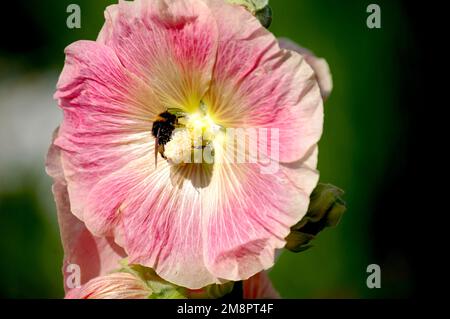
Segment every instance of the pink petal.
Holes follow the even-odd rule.
[[[53,143],[49,150],[46,162],[46,169],[48,174],[54,179],[53,192],[57,207],[61,238],[64,250],[64,260],[62,269],[64,276],[64,283],[65,291],[68,293],[78,291],[72,287],[68,287],[66,280],[71,273],[66,272],[67,266],[71,264],[75,264],[79,266],[81,271],[80,284],[84,284],[93,278],[107,273],[119,267],[118,261],[126,256],[124,250],[116,245],[111,238],[101,238],[93,236],[86,228],[83,223],[74,216],[71,212],[69,198],[67,191],[67,186],[61,164],[60,149]],[[54,137],[58,136],[56,131]]]
[[[259,273],[244,281],[243,284],[244,299],[279,299],[280,297],[279,293],[275,289],[272,284],[268,275],[266,271]]]
[[[140,158],[152,148],[153,138],[150,133],[151,123],[149,119],[153,119],[159,111],[156,103],[151,102],[157,100],[151,96],[151,90],[138,78],[125,70],[111,49],[103,45],[88,41],[80,41],[73,44],[66,49],[66,63],[58,84],[58,89],[55,96],[64,112],[64,120],[55,144],[62,149],[61,158],[66,177],[73,212],[78,218],[83,219],[83,211],[89,190],[102,178],[129,163]]]
[[[254,127],[279,128],[280,132],[280,162],[290,162],[302,158],[311,147],[318,142],[322,132],[323,116],[323,107],[319,88],[312,69],[299,54],[290,51],[280,50],[276,38],[269,32],[243,7],[229,5],[222,1],[210,0],[209,3],[217,21],[220,38],[217,57],[211,89],[205,99],[206,103],[211,107],[215,119],[224,126],[237,128]]]
[[[158,0],[149,1],[139,0],[133,2],[119,1],[119,4],[108,7],[105,13],[106,23],[98,37],[98,41],[107,45],[114,49],[121,62],[126,68],[145,80],[166,107],[175,107],[185,110],[197,108],[201,99],[208,89],[217,48],[217,31],[216,24],[209,9],[202,0],[182,0],[178,1]]]
[[[66,295],[65,299],[146,299],[151,293],[150,289],[146,287],[145,283],[130,273],[119,272],[97,277],[92,279],[81,287],[81,289],[71,291]]]
[[[137,168],[133,172],[123,170],[101,181],[91,194],[92,204],[99,203],[94,199],[104,193],[113,192],[112,201],[117,202],[122,208],[119,213],[125,237],[124,244],[129,256],[129,263],[138,263],[154,269],[162,278],[178,285],[194,289],[200,288],[210,284],[221,282],[206,267],[204,260],[203,222],[202,191],[197,189],[192,185],[188,171],[181,172],[174,168],[170,169],[166,162],[161,162],[156,170],[152,168]],[[106,211],[100,208],[92,211],[96,216],[92,220],[106,220],[109,215],[100,215],[99,212]],[[123,197],[113,195],[125,193]]]
[[[86,222],[92,229],[111,232],[115,226],[107,221],[118,219],[124,235],[123,245],[128,253],[130,263],[138,263],[152,268],[163,278],[178,285],[196,289],[225,280],[243,280],[273,265],[275,249],[283,247],[291,225],[302,218],[308,206],[310,193],[317,183],[318,176],[315,170],[317,159],[317,147],[306,159],[282,167],[276,176],[261,174],[257,164],[236,164],[232,166],[216,166],[207,186],[202,187],[202,172],[191,164],[184,167],[170,168],[166,162],[161,162],[157,169],[146,166],[127,166],[99,182],[89,194]],[[99,201],[98,198],[108,198],[108,201]]]
[[[282,165],[277,172],[270,174],[261,174],[262,168],[260,164],[224,164],[215,168],[216,174],[210,186],[205,190],[203,206],[208,213],[205,223],[206,227],[205,244],[207,248],[206,263],[210,271],[217,277],[235,281],[248,278],[264,269],[268,269],[274,265],[276,249],[284,247],[285,243],[284,238],[289,234],[291,226],[299,221],[306,213],[309,203],[309,196],[318,181],[318,174],[315,169],[317,160],[317,147],[308,152],[307,158],[288,165]]]
[[[331,93],[333,86],[332,78],[329,66],[325,59],[316,57],[313,52],[307,49],[301,47],[294,42],[286,38],[279,38],[278,40],[281,48],[297,52],[301,54],[307,62],[313,69],[316,75],[320,88],[323,99],[326,100]]]
[[[116,217],[120,218],[125,236],[124,244],[129,256],[130,263],[138,263],[152,268],[163,278],[178,285],[196,289],[225,280],[243,280],[273,265],[275,249],[283,247],[291,226],[302,218],[308,206],[310,193],[316,184],[318,177],[315,167],[317,159],[317,148],[305,160],[283,166],[277,176],[260,174],[258,165],[243,164],[235,167],[215,167],[210,183],[203,188],[200,173],[192,166],[169,169],[168,164],[163,161],[156,171],[144,167],[119,171],[103,180],[91,191],[89,204],[92,217],[86,222],[100,223]],[[106,209],[110,202],[113,207],[121,206],[120,211]],[[108,201],[96,200],[108,196]]]

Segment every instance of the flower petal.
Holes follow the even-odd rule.
[[[66,299],[147,299],[151,293],[150,289],[145,284],[145,283],[130,273],[120,272],[94,278],[85,284],[80,290],[72,291],[66,295]]]
[[[278,40],[281,48],[297,52],[301,54],[307,62],[313,69],[316,75],[319,85],[323,99],[326,100],[332,92],[333,87],[333,83],[331,74],[329,66],[325,59],[316,57],[313,52],[300,46],[294,42],[289,39],[285,38],[279,38]]]
[[[93,236],[86,228],[84,224],[71,213],[69,198],[64,174],[61,163],[60,150],[53,142],[47,155],[46,166],[47,173],[54,179],[53,190],[54,197],[56,202],[61,238],[64,250],[64,260],[63,265],[64,283],[65,291],[68,292],[78,290],[68,286],[66,281],[67,277],[70,273],[66,272],[68,264],[77,264],[80,268],[80,284],[84,284],[93,278],[107,273],[119,267],[118,261],[126,256],[124,250],[116,245],[111,238],[101,238]],[[57,131],[53,136],[57,137]]]
[[[256,127],[277,128],[280,132],[280,162],[290,162],[302,158],[311,147],[318,142],[322,132],[323,116],[323,106],[318,85],[312,69],[298,53],[279,49],[277,39],[261,25],[258,20],[242,7],[228,4],[223,1],[208,0],[217,21],[220,36],[216,63],[211,88],[204,100],[211,109],[214,119],[224,126],[236,128]]]
[[[261,174],[259,164],[215,164],[210,173],[203,165],[189,164],[179,167],[171,167],[164,161],[156,168],[129,165],[99,182],[92,190],[88,200],[89,216],[85,217],[90,229],[101,230],[107,233],[120,226],[124,235],[123,244],[129,256],[129,262],[141,264],[152,268],[164,279],[181,286],[196,289],[226,280],[242,280],[273,266],[275,250],[283,247],[291,226],[303,218],[309,203],[309,195],[317,183],[318,175],[315,169],[317,162],[317,146],[305,158],[295,163],[281,165],[279,171],[274,175]],[[110,220],[120,221],[111,225]],[[108,201],[97,200],[108,197]]]
[[[66,63],[58,84],[55,96],[64,112],[64,119],[55,143],[62,150],[61,159],[67,181],[72,211],[77,217],[83,220],[83,211],[90,189],[101,179],[132,161],[141,158],[143,154],[150,152],[154,143],[151,134],[151,122],[160,110],[151,101],[155,101],[147,85],[123,68],[112,49],[100,44],[90,41],[79,41],[66,48]]]
[[[217,46],[217,31],[216,24],[209,9],[202,0],[182,0],[178,1],[160,0],[149,1],[139,0],[133,2],[119,1],[119,4],[108,7],[105,13],[106,22],[97,40],[114,49],[118,57],[125,67],[145,80],[166,107],[171,107],[188,110],[197,108],[201,99],[208,88],[215,59]]]
[[[153,188],[154,190],[146,199],[136,217],[127,221],[128,230],[138,227],[146,236],[133,236],[130,232],[130,254],[134,253],[139,257],[135,260],[145,264],[151,263],[159,275],[170,282],[193,289],[197,289],[213,283],[222,283],[219,279],[209,272],[205,264],[203,236],[204,232],[202,225],[203,217],[203,209],[201,205],[202,191],[195,187],[199,185],[195,180],[202,174],[199,168],[194,164],[190,164],[186,167],[167,169],[160,181],[169,181],[164,185]],[[150,211],[156,211],[159,213],[148,216]]]
[[[224,162],[220,165],[215,165],[215,172],[210,185],[203,194],[203,205],[206,233],[204,240],[206,251],[206,263],[210,271],[217,277],[235,281],[249,278],[262,270],[272,267],[274,263],[276,250],[286,245],[285,238],[290,233],[290,227],[300,220],[306,213],[309,203],[309,196],[314,188],[318,181],[318,173],[315,169],[317,161],[317,147],[310,151],[305,159],[286,165],[280,165],[279,169],[269,174],[264,171],[264,167],[260,164],[236,164]]]

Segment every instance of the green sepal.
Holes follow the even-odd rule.
[[[147,298],[152,299],[184,299],[188,298],[188,291],[186,288],[178,286],[167,281],[158,276],[154,270],[150,268],[137,264],[133,264],[129,265],[127,259],[121,261],[122,268],[118,271],[131,273],[141,279],[150,289],[153,293]]]
[[[292,232],[288,235],[286,239],[287,243],[285,247],[287,249],[293,252],[301,252],[308,249],[312,247],[312,245],[308,244],[315,236],[310,234],[299,232],[301,231],[290,231]]]
[[[268,29],[270,26],[272,22],[272,17],[273,15],[272,8],[268,5],[263,8],[259,10],[255,13],[255,16],[266,29]]]

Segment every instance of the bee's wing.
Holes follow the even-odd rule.
[[[167,112],[169,112],[169,113],[174,115],[178,118],[179,117],[183,117],[187,115],[188,114],[184,111],[178,108],[167,108]]]

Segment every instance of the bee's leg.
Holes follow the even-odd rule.
[[[155,140],[154,152],[155,162],[155,170],[157,167],[158,156],[159,146],[159,140],[160,128],[159,126]]]
[[[158,150],[159,154],[160,153],[163,158],[167,160],[167,158],[164,154],[165,149],[164,145],[159,145]]]

